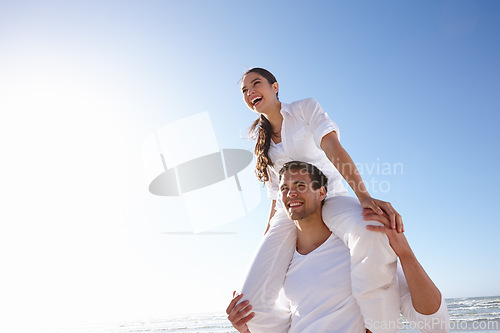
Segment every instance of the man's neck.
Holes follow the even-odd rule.
[[[331,232],[328,228],[324,223],[322,219],[321,215],[311,215],[304,219],[294,221],[296,225],[297,231],[297,250],[300,254],[305,255],[313,251],[327,240],[330,236]]]

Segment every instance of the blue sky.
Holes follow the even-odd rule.
[[[82,322],[222,311],[241,279],[264,230],[269,204],[264,197],[256,210],[209,235],[171,234],[192,229],[181,198],[157,198],[146,191],[150,180],[144,175],[142,147],[147,137],[164,125],[201,112],[208,112],[220,148],[252,149],[253,145],[244,135],[255,116],[241,101],[238,80],[246,69],[256,66],[267,68],[279,79],[281,100],[287,102],[314,96],[340,127],[342,143],[357,163],[374,197],[390,201],[404,217],[407,233],[415,253],[446,297],[499,295],[498,241],[497,190],[500,184],[496,170],[500,161],[494,133],[499,124],[500,3],[493,1],[456,1],[258,1],[250,2],[228,1],[98,1],[4,1],[0,3],[0,126],[2,201],[0,247],[0,306],[15,325],[28,316],[41,326],[72,325]],[[395,171],[385,172],[386,167],[403,166]],[[187,140],[201,140],[194,132]]]

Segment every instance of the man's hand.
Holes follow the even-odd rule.
[[[406,238],[403,233],[399,233],[388,226],[388,216],[385,214],[380,215],[373,213],[373,211],[369,209],[363,209],[363,215],[365,220],[375,220],[381,222],[386,226],[379,226],[367,225],[366,228],[372,231],[385,233],[389,240],[391,246],[394,251],[399,257],[407,255],[413,253]]]
[[[236,305],[239,300],[243,297],[243,293],[235,297],[236,291],[233,291],[233,298],[226,310],[226,312],[228,315],[228,319],[236,330],[241,333],[250,333],[247,324],[254,316],[256,314],[253,312],[249,313],[252,307],[248,301],[241,302],[240,304]]]
[[[401,215],[394,209],[390,203],[370,197],[368,197],[360,201],[361,206],[365,209],[371,210],[371,214],[380,216],[385,216],[389,219],[380,220],[374,217],[374,219],[383,223],[388,227],[395,230],[399,232],[404,232],[404,227]],[[363,216],[369,215],[370,213],[364,211]]]

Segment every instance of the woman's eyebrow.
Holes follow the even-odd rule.
[[[257,80],[260,80],[260,78],[256,78],[249,83],[252,83]],[[246,88],[246,86],[244,86],[241,88],[242,90]]]

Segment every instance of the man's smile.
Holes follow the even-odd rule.
[[[302,206],[303,204],[303,202],[295,200],[294,201],[290,201],[287,203],[287,207],[291,209]]]

